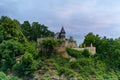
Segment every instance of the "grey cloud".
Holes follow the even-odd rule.
[[[110,37],[118,37],[120,33],[119,31],[120,29],[119,25],[120,23],[120,10],[119,6],[120,0],[112,1],[114,0],[107,0],[103,1],[99,0],[41,0],[43,1],[39,0],[1,0],[0,5],[0,16],[4,15],[17,19],[22,22],[25,20],[28,20],[32,22],[35,21],[37,21],[48,26],[51,31],[57,32],[60,30],[61,26],[64,26],[67,33],[67,37],[71,36],[70,35],[74,36],[74,37],[78,42],[83,41],[84,36],[89,32],[94,32],[95,34],[99,34],[102,36],[104,35]]]

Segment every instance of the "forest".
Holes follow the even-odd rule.
[[[114,38],[100,37],[97,33],[97,35],[91,32],[86,35],[82,44],[79,45],[83,45],[86,44],[86,46],[90,46],[91,42],[96,48],[96,54],[91,56],[88,50],[80,51],[75,50],[71,48],[66,48],[68,55],[74,58],[75,58],[75,60],[71,60],[71,58],[66,58],[56,53],[54,49],[55,46],[62,42],[62,40],[57,40],[59,41],[49,39],[43,40],[43,41],[38,47],[37,44],[37,38],[41,38],[54,37],[54,32],[50,31],[47,26],[43,25],[38,22],[34,22],[30,23],[29,21],[25,21],[22,23],[15,19],[12,19],[6,16],[1,16],[0,21],[0,80],[51,80],[71,80],[69,79],[78,80],[120,80],[120,38],[112,39]],[[36,49],[40,48],[44,49],[44,51],[38,50]]]

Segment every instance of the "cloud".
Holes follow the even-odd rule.
[[[110,37],[119,37],[120,31],[119,32],[120,28],[120,7],[119,2],[120,4],[120,0],[103,0],[105,1],[97,0],[41,0],[43,1],[39,0],[1,0],[0,5],[0,16],[5,15],[19,20],[22,22],[25,20],[29,20],[30,22],[37,21],[48,26],[52,31],[57,32],[60,30],[61,26],[64,26],[67,33],[67,37],[71,36],[70,35],[74,36],[75,39],[82,41],[85,35],[89,32],[94,32],[95,34],[99,34],[102,36],[104,35]]]

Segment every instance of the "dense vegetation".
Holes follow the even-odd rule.
[[[24,21],[24,23],[20,25],[21,30],[28,40],[32,41],[36,41],[38,37],[39,38],[49,37],[53,37],[54,36],[54,32],[53,32],[49,30],[48,31],[48,27],[37,22],[33,22],[32,25],[28,22],[30,21]]]
[[[98,36],[100,35],[95,35],[92,33],[90,33],[85,36],[84,45],[85,43],[88,47],[90,43],[94,43],[92,44],[96,47],[97,55],[96,53],[95,58],[104,62],[108,65],[109,66],[107,66],[109,70],[109,68],[120,69],[120,56],[119,58],[120,54],[120,38],[116,39],[114,39],[110,38],[110,39],[105,37],[101,38],[101,37]]]
[[[31,25],[28,21],[24,21],[24,23],[22,24],[18,22],[20,21],[14,20],[13,20],[3,15],[0,19],[0,72],[0,80],[17,80],[24,79],[22,80],[34,78],[36,77],[40,79],[38,80],[48,80],[52,78],[50,77],[66,79],[75,78],[79,80],[119,80],[120,78],[120,39],[111,39],[104,37],[99,37],[99,35],[95,35],[92,33],[88,33],[85,37],[84,41],[81,45],[91,46],[90,45],[92,42],[93,46],[95,46],[97,51],[95,55],[90,55],[89,50],[79,51],[69,48],[66,49],[70,57],[69,58],[65,58],[61,56],[56,53],[55,48],[56,45],[59,45],[64,41],[60,40],[50,39],[48,38],[42,41],[39,46],[36,46],[37,42],[36,43],[37,38],[52,37],[54,36],[54,33],[48,29],[45,25],[41,25],[41,24],[37,22],[33,22]]]
[[[45,37],[52,36],[53,34],[53,32],[49,31],[46,26],[40,24],[36,22],[32,23],[34,24],[31,28],[30,25],[27,25],[28,21],[26,23],[26,21],[22,24],[18,23],[20,22],[16,20],[13,20],[5,16],[2,16],[0,19],[0,71],[2,71],[9,75],[10,74],[16,75],[20,77],[26,78],[27,77],[33,77],[34,73],[37,68],[37,61],[36,61],[38,53],[35,47],[35,42],[32,41],[36,41],[37,38],[39,38],[39,36],[35,36],[41,34],[42,36],[40,37]],[[36,35],[30,35],[35,32],[37,30],[41,31],[39,30],[46,32],[42,34],[40,33],[36,33]],[[24,24],[24,29],[23,27]],[[31,34],[26,34],[29,33]],[[37,23],[37,27],[36,25]],[[30,32],[29,30],[30,28]],[[31,41],[33,42],[30,42]]]
[[[6,76],[6,74],[2,72],[0,72],[0,80],[22,80],[17,77],[13,76]]]

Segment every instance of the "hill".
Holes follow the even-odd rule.
[[[88,33],[85,37],[84,41],[81,45],[87,44],[85,45],[88,46],[92,43],[96,48],[96,54],[91,56],[88,50],[80,51],[74,50],[70,48],[67,48],[66,51],[69,56],[69,57],[66,58],[57,53],[54,47],[59,46],[58,41],[59,43],[63,40],[47,39],[42,42],[41,42],[39,46],[35,46],[37,45],[36,39],[39,38],[49,37],[53,37],[54,33],[54,32],[50,31],[45,25],[41,25],[41,24],[37,22],[33,22],[32,25],[27,21],[26,21],[22,24],[17,21],[18,20],[13,20],[3,15],[0,19],[0,72],[0,79],[5,80],[56,80],[71,80],[69,79],[76,80],[119,80],[120,78],[120,40],[119,38],[115,39],[111,39],[104,37],[99,37],[99,35],[95,35],[92,33]]]

